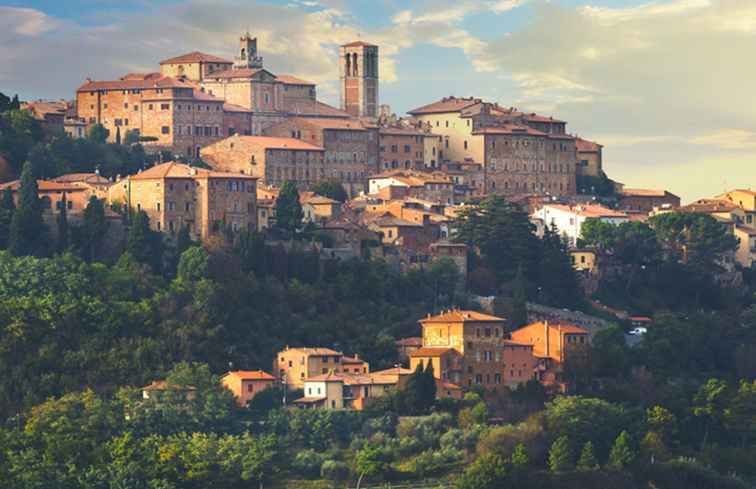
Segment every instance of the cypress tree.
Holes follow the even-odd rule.
[[[23,167],[19,191],[19,204],[17,209],[14,213],[11,221],[9,243],[8,249],[14,256],[31,255],[41,255],[45,254],[47,244],[45,227],[42,217],[41,207],[38,196],[38,188],[31,163],[27,161]]]
[[[88,260],[93,261],[96,259],[107,231],[108,225],[105,216],[105,209],[102,201],[91,195],[83,217],[84,223],[83,227],[87,242],[88,250]]]
[[[569,471],[572,467],[572,459],[568,437],[563,435],[556,439],[551,446],[548,457],[549,470],[554,473],[559,473]]]
[[[12,99],[10,103],[9,108],[11,110],[20,110],[20,103],[18,95],[16,93]]]
[[[421,378],[421,396],[420,396],[422,403],[420,407],[422,412],[427,412],[435,404],[436,396],[436,381],[434,373],[434,369],[432,361],[429,361],[427,366],[424,371]]]
[[[117,126],[116,131],[115,140],[115,144],[120,145],[121,145],[121,139],[120,126]]]
[[[0,249],[6,249],[8,246],[10,231],[10,227],[13,215],[16,208],[13,197],[13,190],[8,186],[3,192],[2,199],[0,202]]]
[[[160,233],[151,230],[149,224],[149,218],[143,210],[139,210],[134,216],[129,229],[127,240],[126,251],[135,259],[140,262],[151,266],[154,272],[159,273],[162,268],[162,238]]]
[[[422,411],[422,388],[424,373],[424,366],[420,361],[412,374],[408,376],[407,380],[402,390],[401,402],[406,411],[412,414],[416,414]]]
[[[622,431],[615,441],[610,452],[608,465],[612,468],[620,470],[632,464],[636,457],[636,455],[630,445],[629,435],[626,431]]]
[[[527,288],[522,263],[518,267],[514,281],[514,285],[512,307],[512,314],[510,322],[512,329],[520,328],[528,323],[527,308]]]
[[[590,440],[583,445],[579,459],[577,463],[577,469],[580,471],[591,471],[596,470],[600,467],[598,461],[596,458],[592,442]]]
[[[57,243],[57,252],[61,254],[67,250],[69,246],[69,230],[67,218],[67,201],[66,194],[64,191],[60,204],[60,209],[57,218],[57,226],[58,230]]]
[[[293,233],[302,226],[302,220],[304,216],[301,205],[299,201],[299,194],[295,184],[290,181],[285,181],[280,190],[278,198],[276,200],[276,223],[277,227]]]

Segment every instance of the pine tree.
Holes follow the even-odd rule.
[[[596,458],[592,442],[590,440],[584,444],[579,459],[577,463],[577,469],[580,471],[591,471],[596,470],[600,467],[598,461]]]
[[[302,220],[304,216],[299,199],[299,194],[295,184],[290,181],[285,181],[281,187],[278,198],[276,200],[276,226],[292,233],[296,232],[302,225]]]
[[[551,446],[548,457],[549,470],[554,473],[560,473],[568,471],[572,468],[572,457],[568,437],[563,435],[555,440]]]
[[[636,457],[634,450],[630,446],[629,436],[626,431],[622,431],[615,441],[610,451],[608,465],[612,468],[620,470],[632,464]]]
[[[0,249],[6,249],[8,245],[10,233],[10,227],[13,215],[16,207],[14,202],[12,189],[9,185],[3,192],[2,199],[0,202]]]
[[[44,255],[47,250],[46,228],[43,221],[40,202],[38,196],[38,188],[31,163],[27,161],[23,167],[19,191],[19,205],[13,216],[11,223],[8,249],[14,256],[31,255]]]
[[[57,228],[58,232],[57,241],[57,252],[60,254],[64,253],[69,247],[69,230],[67,218],[67,201],[66,194],[64,191],[60,203],[60,207],[57,218]]]

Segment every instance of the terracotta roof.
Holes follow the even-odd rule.
[[[410,115],[418,115],[440,113],[444,113],[459,112],[464,109],[476,104],[481,103],[481,99],[471,98],[459,98],[451,96],[443,98],[440,100],[424,106],[419,107],[408,112]]]
[[[265,380],[274,381],[275,377],[261,370],[255,371],[231,371],[226,374],[226,376],[233,376],[238,378],[242,380]]]
[[[71,183],[65,183],[49,180],[37,180],[38,190],[43,192],[46,191],[64,191],[68,192],[85,191],[89,188],[88,187]],[[18,190],[20,186],[20,180],[15,180],[1,184],[0,185],[0,189],[4,189],[9,188],[13,190]]]
[[[403,338],[395,341],[396,346],[415,346],[420,347],[423,343],[422,337],[410,337],[408,338]]]
[[[368,43],[363,41],[354,41],[347,44],[344,44],[343,47],[377,47],[377,45]]]
[[[667,192],[664,190],[646,189],[628,188],[623,188],[621,193],[625,196],[644,197],[663,197],[667,195]]]
[[[127,74],[120,78],[122,80],[143,80],[160,78],[162,76],[159,72],[141,73],[137,73],[133,72]]]
[[[324,151],[324,148],[311,144],[295,138],[263,136],[243,136],[238,134],[214,144],[223,144],[232,141],[234,145],[234,149],[242,150],[246,148],[248,149],[252,147],[256,148],[273,149],[311,151]]]
[[[437,315],[425,318],[420,320],[419,323],[436,322],[453,322],[480,321],[501,322],[506,320],[503,318],[469,310],[449,310]]]
[[[53,181],[63,183],[85,182],[86,183],[103,184],[110,183],[110,180],[96,173],[71,173],[67,174],[61,175],[52,179]]]
[[[166,88],[195,88],[193,84],[169,77],[159,77],[161,78],[139,79],[127,79],[104,81],[88,81],[78,88],[77,92],[93,91],[100,90],[116,90],[139,89]]]
[[[233,62],[220,57],[196,51],[186,54],[160,61],[159,65],[168,64],[191,63],[203,62],[218,63],[231,64]]]
[[[371,373],[369,374],[344,375],[343,380],[346,385],[395,385],[398,381],[398,376],[390,374],[388,375]]]
[[[432,347],[422,347],[407,354],[411,357],[436,357],[441,356],[449,352],[454,351],[452,348]]]
[[[253,180],[258,178],[248,175],[213,171],[205,169],[193,167],[185,164],[173,162],[162,163],[134,175],[130,175],[128,178],[136,180],[145,180],[171,178],[192,178],[201,179],[210,177],[217,178],[235,178]]]
[[[545,323],[540,321],[538,322],[532,323],[522,327],[512,333],[535,327],[539,328],[543,328],[545,324],[550,329],[561,330],[562,333],[573,334],[589,334],[588,330],[582,327],[570,324],[566,324],[555,322],[547,322]]]
[[[600,151],[603,146],[597,143],[577,137],[575,138],[577,150],[580,152],[596,152]]]
[[[424,226],[418,223],[412,222],[402,219],[395,217],[387,213],[384,215],[377,218],[372,221],[373,224],[379,227],[406,227],[421,228]]]
[[[226,102],[224,102],[223,107],[224,112],[243,113],[252,113],[255,112],[251,110],[242,106]]]
[[[408,375],[414,372],[412,369],[401,367],[393,367],[388,369],[372,372],[373,375],[389,376],[393,375],[395,376]]]
[[[341,360],[342,365],[343,364],[363,364],[366,362],[363,360],[356,356],[352,357],[347,356],[343,356]]]
[[[306,99],[285,99],[284,104],[284,111],[288,112],[290,115],[302,117],[330,117],[347,119],[351,118],[350,114],[322,102],[316,100]]]
[[[224,100],[220,98],[195,88],[194,88],[191,95],[168,93],[157,94],[147,97],[142,98],[143,102],[151,101],[172,100],[189,100],[209,102],[224,104]]]
[[[700,199],[696,201],[681,207],[678,209],[682,212],[707,213],[711,213],[728,212],[739,208],[739,206],[727,200],[713,199]]]
[[[249,78],[253,77],[260,72],[264,71],[268,72],[263,68],[231,68],[233,69],[224,70],[210,73],[205,78]]]
[[[276,75],[276,79],[281,82],[288,85],[303,85],[314,86],[317,84],[290,75],[284,74]]]
[[[301,204],[340,204],[340,202],[334,199],[329,198],[321,195],[316,194],[310,191],[303,191],[299,193],[299,199]]]
[[[309,124],[311,124],[321,129],[342,130],[365,131],[365,128],[359,120],[350,118],[351,119],[322,118],[304,117],[300,119]]]
[[[522,118],[530,122],[558,123],[565,123],[565,121],[562,121],[549,116],[544,116],[535,113],[523,114]]]
[[[618,211],[596,204],[591,204],[572,206],[561,204],[548,204],[543,207],[546,208],[550,208],[577,215],[589,218],[616,217],[628,217],[625,212]]]
[[[299,347],[297,348],[287,348],[286,352],[287,351],[296,351],[310,355],[319,355],[323,356],[327,355],[329,356],[338,355],[342,355],[342,353],[329,348],[315,347]]]
[[[441,380],[437,380],[436,382],[437,386],[443,388],[443,389],[454,390],[461,390],[463,389],[459,385],[448,382],[446,382]]]
[[[35,101],[21,103],[21,110],[27,110],[38,116],[42,117],[47,114],[60,115],[65,115],[68,110],[68,103],[64,101],[48,101],[39,100]]]

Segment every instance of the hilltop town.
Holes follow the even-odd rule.
[[[92,482],[139,480],[133,487],[218,487],[288,480],[297,488],[314,481],[419,481],[431,477],[433,486],[487,489],[505,483],[525,485],[528,472],[537,487],[569,487],[561,477],[574,472],[577,487],[649,487],[679,471],[689,471],[692,487],[753,487],[754,432],[756,192],[744,187],[686,204],[669,190],[629,188],[609,177],[600,143],[576,135],[564,120],[472,96],[424,100],[402,117],[380,98],[379,46],[360,40],[338,47],[340,107],[320,102],[316,83],[267,69],[257,39],[245,33],[233,60],[197,51],[158,61],[152,73],[127,73],[115,80],[84,79],[69,101],[20,100],[0,94],[0,361],[7,378],[1,383],[0,416],[8,421],[8,445],[53,451],[39,426],[66,431],[53,420],[69,416],[109,435],[78,444],[70,466],[95,468],[85,483],[52,464],[49,472],[76,487],[132,487]],[[26,463],[0,452],[0,476],[23,482]],[[104,468],[123,457],[119,450],[144,452],[145,467]],[[202,457],[212,458],[214,470],[197,468]],[[108,447],[105,460],[92,454],[96,447]],[[683,457],[704,460],[709,473]],[[223,456],[247,464],[241,472]]]

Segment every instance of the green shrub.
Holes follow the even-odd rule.
[[[297,453],[292,463],[293,469],[298,473],[306,477],[315,478],[319,476],[321,472],[321,466],[323,465],[325,457],[316,451],[310,449],[306,449]]]
[[[349,476],[350,473],[349,468],[345,463],[333,460],[327,460],[321,464],[321,477],[325,479],[334,480],[346,480]]]

